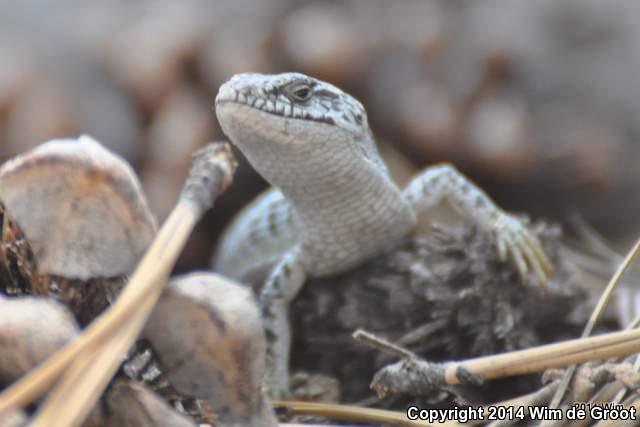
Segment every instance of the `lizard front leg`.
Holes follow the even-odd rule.
[[[510,253],[522,277],[526,277],[529,267],[534,271],[541,283],[545,283],[546,277],[552,273],[552,266],[543,250],[539,239],[528,230],[525,223],[503,211],[479,188],[469,180],[453,166],[449,164],[440,164],[428,168],[412,180],[404,191],[404,195],[413,206],[417,216],[444,198],[448,199],[463,215],[472,220],[481,228],[495,234],[500,258],[504,260]]]
[[[260,307],[267,341],[265,375],[263,383],[266,394],[273,398],[280,398],[289,394],[289,370],[288,372],[291,338],[291,332],[289,322],[289,304],[297,294],[306,280],[306,275],[299,259],[299,249],[296,247],[287,253],[272,271],[265,284],[260,296]]]

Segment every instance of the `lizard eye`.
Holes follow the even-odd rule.
[[[303,102],[308,101],[311,97],[313,92],[311,88],[308,84],[301,84],[293,86],[290,90],[289,93],[293,101]]]

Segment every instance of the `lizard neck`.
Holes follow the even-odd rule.
[[[266,144],[260,143],[242,146],[243,152],[258,171],[273,185],[281,190],[292,206],[301,226],[301,245],[303,262],[310,260],[304,268],[311,274],[317,276],[336,273],[350,268],[393,245],[409,233],[415,224],[415,214],[396,185],[389,176],[386,168],[375,147],[373,139],[363,141],[317,141],[300,143],[295,148],[284,144]]]

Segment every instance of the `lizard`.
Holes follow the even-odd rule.
[[[240,73],[234,76],[220,87],[215,100],[215,112],[223,132],[272,187],[242,210],[223,235],[214,256],[213,268],[240,281],[266,279],[260,293],[260,309],[267,338],[266,371],[263,387],[273,397],[283,397],[289,393],[288,365],[291,336],[288,320],[288,306],[308,278],[330,276],[349,270],[399,243],[416,228],[417,220],[430,207],[445,199],[483,230],[494,234],[500,259],[510,256],[523,278],[532,270],[542,284],[553,270],[538,238],[527,227],[526,222],[502,210],[481,190],[449,163],[438,164],[427,168],[401,189],[393,182],[379,153],[363,105],[353,97],[331,84],[300,73],[290,72],[279,74]]]

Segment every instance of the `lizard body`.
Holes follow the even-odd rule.
[[[448,164],[432,166],[415,177],[403,191],[392,181],[376,147],[363,106],[355,99],[331,84],[297,73],[270,75],[244,73],[235,76],[221,87],[216,98],[216,114],[224,132],[243,153],[252,165],[274,188],[258,198],[240,214],[222,239],[214,264],[217,270],[241,280],[256,279],[262,271],[269,272],[260,297],[261,312],[268,340],[266,387],[274,397],[288,392],[288,361],[290,341],[288,306],[308,277],[321,277],[346,271],[398,243],[413,231],[420,215],[444,197],[480,227],[495,234],[499,252],[503,259],[510,254],[523,277],[530,267],[543,283],[551,268],[538,240],[522,222],[504,212],[493,203],[486,194]]]
[[[231,226],[225,231],[225,235],[218,247],[214,256],[214,266],[216,270],[224,272],[228,276],[245,282],[254,283],[264,279],[271,269],[296,242],[299,234],[300,225],[292,210],[291,206],[283,194],[275,188],[271,188],[260,195],[241,210],[237,215]]]

